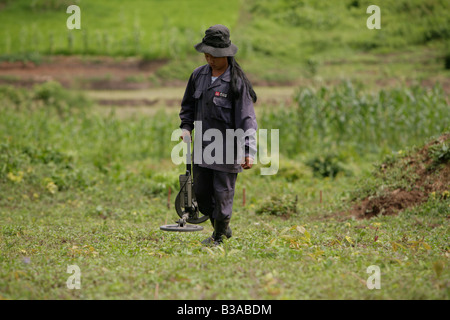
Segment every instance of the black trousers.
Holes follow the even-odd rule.
[[[199,209],[202,214],[207,215],[217,220],[231,219],[234,195],[235,191],[235,185],[238,173],[231,173],[205,168],[194,164],[193,167],[194,191]]]

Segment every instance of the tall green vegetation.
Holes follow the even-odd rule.
[[[290,157],[300,153],[313,152],[319,150],[326,152],[337,149],[352,150],[361,155],[368,153],[388,152],[401,149],[406,145],[411,145],[419,143],[429,136],[436,135],[448,129],[450,121],[449,105],[446,99],[446,95],[441,86],[437,85],[430,89],[417,86],[406,88],[383,89],[375,93],[368,93],[362,85],[353,84],[349,82],[344,82],[333,87],[324,86],[317,89],[307,88],[300,89],[295,95],[296,107],[292,108],[265,109],[260,114],[260,126],[266,128],[280,128],[280,151]]]
[[[46,185],[51,181],[59,190],[85,188],[103,179],[118,181],[134,178],[140,180],[139,176],[131,174],[135,169],[123,165],[148,159],[155,162],[169,157],[172,145],[170,139],[172,131],[178,127],[178,118],[169,116],[162,108],[151,117],[139,117],[126,120],[115,117],[113,112],[107,116],[99,115],[92,112],[92,102],[83,95],[66,90],[57,83],[49,82],[41,85],[37,85],[31,90],[16,89],[8,86],[0,87],[0,140],[0,177],[3,181],[23,179],[32,185]],[[152,193],[155,188],[162,189],[157,184],[162,181],[156,181],[147,187]],[[149,175],[154,174],[148,170]],[[176,178],[171,183],[175,184]]]
[[[140,171],[132,166],[140,163],[170,161],[172,149],[179,142],[171,140],[172,132],[180,126],[177,112],[159,109],[150,116],[145,115],[122,118],[115,116],[114,112],[104,115],[92,112],[92,102],[80,94],[65,90],[58,83],[48,82],[27,90],[4,86],[0,88],[0,132],[1,146],[0,179],[18,178],[37,164],[41,168],[35,182],[39,184],[50,174],[54,183],[60,188],[84,188],[101,179],[113,181],[131,180],[142,185],[149,193],[166,191],[168,184],[176,190],[176,174],[156,176],[152,169],[140,167],[146,174],[142,177],[132,173]],[[450,122],[447,103],[441,87],[437,86],[429,90],[419,87],[383,90],[370,94],[361,86],[346,82],[334,87],[304,88],[298,91],[295,96],[296,106],[289,107],[257,108],[259,129],[279,129],[279,152],[283,160],[300,159],[320,177],[334,177],[339,173],[352,173],[346,166],[347,160],[361,161],[377,158],[415,144],[447,130]],[[289,161],[280,163],[280,171],[289,170]],[[272,150],[269,139],[268,151]]]

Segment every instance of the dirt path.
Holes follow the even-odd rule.
[[[138,58],[129,58],[119,59],[108,57],[55,56],[48,58],[44,58],[40,64],[36,65],[31,62],[0,62],[0,85],[7,84],[23,87],[31,87],[36,84],[52,80],[58,81],[65,87],[85,90],[99,105],[110,106],[135,107],[164,106],[179,107],[184,90],[187,81],[176,80],[164,81],[159,79],[155,82],[155,71],[166,64],[167,60],[144,61]],[[293,95],[298,87],[316,85],[315,79],[301,79],[289,86],[275,85],[253,80],[258,97],[258,105],[291,105]],[[391,87],[399,83],[398,79],[383,78],[382,83],[376,83],[375,87]],[[438,77],[434,80],[441,82],[446,92],[450,92],[450,80]],[[426,79],[421,82],[425,87],[430,87],[436,82],[431,79]],[[321,84],[332,85],[340,79],[329,79],[325,81],[321,79]]]
[[[26,63],[20,62],[0,62],[0,84],[11,84],[22,87],[31,87],[36,84],[52,80],[59,81],[64,87],[82,89],[101,105],[130,107],[153,106],[179,106],[185,89],[185,81],[172,80],[169,82],[156,85],[149,80],[156,70],[167,63],[167,60],[144,61],[137,58],[117,59],[109,57],[95,57],[85,58],[73,56],[58,56],[46,59],[37,65],[31,62]],[[295,87],[282,87],[265,86],[256,88],[259,98],[259,104],[291,104]]]
[[[150,88],[139,90],[91,90],[85,91],[87,95],[96,101],[99,105],[122,106],[129,107],[152,106],[156,106],[179,107],[185,90],[185,86],[171,86],[167,87]],[[258,96],[258,105],[291,105],[293,101],[292,97],[297,87],[262,87],[258,86],[254,88]]]
[[[74,87],[82,89],[108,89],[112,90],[117,89],[141,89],[148,86],[147,82],[140,79],[147,79],[160,67],[168,62],[164,60],[145,61],[136,58],[116,59],[109,57],[94,57],[86,58],[75,56],[55,56],[50,58],[46,58],[41,63],[37,65],[31,62],[4,62],[0,63],[0,84],[11,83],[15,85],[28,87],[34,84],[53,80],[58,81],[66,87]]]

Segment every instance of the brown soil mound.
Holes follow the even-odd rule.
[[[364,199],[361,203],[358,203],[352,208],[351,213],[359,218],[370,218],[379,214],[386,215],[390,215],[395,214],[404,209],[422,202],[426,200],[427,197],[425,193],[420,191],[414,190],[409,192],[404,190],[397,189],[385,196]]]
[[[353,216],[360,219],[373,217],[380,214],[385,215],[394,215],[405,209],[418,205],[426,201],[432,192],[439,194],[450,189],[450,163],[448,162],[438,165],[434,164],[434,160],[430,155],[429,148],[433,145],[450,140],[450,134],[446,134],[436,140],[429,143],[416,153],[403,159],[404,169],[411,169],[417,177],[408,190],[399,189],[389,190],[378,196],[370,196],[354,204],[351,208],[349,213]],[[389,174],[390,165],[383,164],[381,167],[381,174]]]

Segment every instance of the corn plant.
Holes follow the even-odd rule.
[[[322,87],[317,89],[305,88],[297,92],[294,97],[296,108],[287,108],[263,111],[260,117],[260,126],[266,128],[280,128],[280,151],[288,155],[293,155],[314,150],[347,147],[354,149],[361,154],[399,148],[403,145],[410,145],[418,142],[430,136],[444,132],[450,121],[449,107],[445,95],[441,86],[437,85],[430,89],[420,87],[385,89],[373,94],[366,93],[363,87],[348,82],[344,82],[332,88]]]

